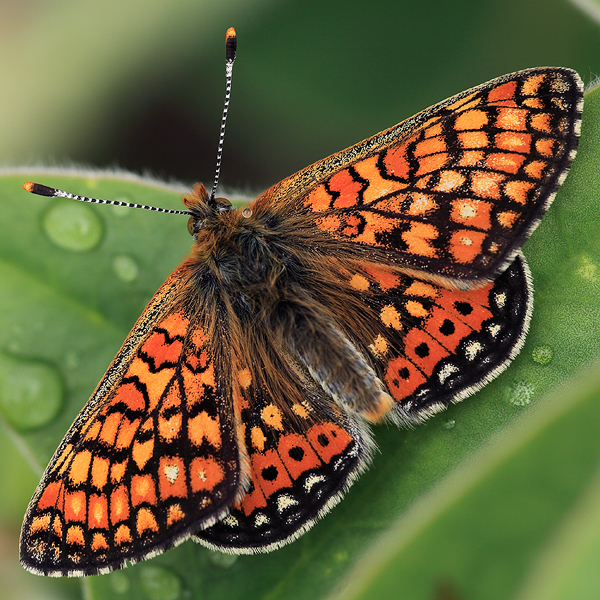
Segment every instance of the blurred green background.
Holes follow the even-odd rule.
[[[532,66],[557,65],[576,68],[587,83],[600,71],[600,26],[590,15],[599,5],[561,0],[347,1],[199,0],[106,0],[100,2],[24,0],[0,3],[0,165],[71,164],[124,168],[190,184],[198,180],[211,183],[224,91],[224,33],[230,25],[238,31],[238,47],[222,174],[224,186],[256,193],[297,170],[392,125],[439,100],[501,74]],[[21,572],[15,556],[21,517],[39,478],[23,457],[29,452],[19,435],[0,424],[0,457],[3,461],[0,489],[0,580],[9,599],[106,598],[124,589],[117,574],[109,587],[74,581],[49,582]],[[310,579],[311,567],[302,551],[304,539],[275,556],[240,559],[234,574],[199,552],[198,563],[213,587],[224,577],[242,597],[271,598],[307,596],[300,583],[280,583],[279,573],[289,567],[302,582]],[[417,433],[377,429],[377,440],[389,457],[396,447],[420,439],[413,452],[423,452],[424,444],[451,426],[466,403]],[[369,512],[369,494],[389,476],[368,475],[357,486],[351,501],[337,509],[342,525],[353,522],[352,511]],[[312,598],[328,594],[346,573],[344,564],[356,554],[333,546],[331,574],[319,571],[323,594],[310,590]],[[464,600],[460,585],[422,576],[424,592],[409,598]],[[429,456],[433,475],[417,470],[416,477],[431,483],[445,470],[432,445]],[[145,298],[137,298],[118,319],[132,324]],[[137,592],[140,599],[175,600],[175,596],[149,588]],[[377,513],[382,529],[396,513],[392,501]],[[244,596],[244,571],[262,581]],[[506,581],[506,574],[500,566],[487,581]],[[480,441],[475,412],[473,429],[462,433]],[[105,367],[115,349],[109,346],[99,362]],[[165,273],[145,285],[150,294]],[[58,441],[55,431],[44,443],[53,448]],[[431,551],[425,539],[422,559],[425,564]],[[464,531],[459,527],[446,532],[448,539]],[[596,498],[597,488],[590,487],[585,497]],[[200,597],[192,585],[187,597]],[[509,573],[516,582],[523,573]],[[504,406],[500,423],[510,411]],[[460,564],[460,547],[453,558]],[[170,555],[182,556],[180,548]]]

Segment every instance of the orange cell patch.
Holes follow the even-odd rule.
[[[488,230],[491,226],[491,221],[490,214],[492,206],[489,202],[467,199],[457,199],[452,202],[452,208],[450,218],[452,221],[477,228],[483,230]]]
[[[541,154],[549,157],[554,154],[554,148],[555,140],[548,138],[543,138],[545,139],[540,139],[536,141],[536,150]]]
[[[522,84],[521,91],[523,95],[531,96],[536,95],[540,86],[546,78],[546,74],[540,74],[538,75],[533,75],[525,79]]]
[[[288,472],[294,480],[308,470],[318,467],[322,463],[306,439],[306,438],[297,434],[290,434],[281,437],[278,444],[278,452]]]
[[[140,423],[140,418],[130,422],[126,417],[123,417],[115,443],[115,448],[120,449],[130,448]]]
[[[146,341],[142,347],[142,351],[147,355],[154,360],[155,368],[160,368],[166,363],[176,364],[180,355],[183,346],[182,342],[176,339],[168,343],[164,333],[155,331]]]
[[[255,485],[253,490],[247,493],[244,497],[241,504],[241,508],[246,516],[248,516],[252,513],[259,508],[263,508],[267,506],[267,502],[265,496],[259,486]]]
[[[256,426],[254,426],[251,431],[251,438],[253,447],[260,452],[263,452],[265,446],[266,438],[261,428]]]
[[[462,185],[465,181],[465,176],[459,172],[450,170],[445,170],[440,173],[439,181],[435,188],[437,191],[446,192],[450,192],[454,191]]]
[[[533,98],[527,98],[523,100],[523,105],[528,107],[531,108],[540,109],[544,108],[544,104],[539,98],[535,98],[531,97]]]
[[[56,515],[53,522],[53,530],[56,535],[60,537],[62,537],[63,533],[63,525],[61,520],[59,516],[57,515]]]
[[[189,321],[181,312],[177,312],[170,315],[164,319],[158,324],[157,328],[161,328],[167,330],[169,333],[170,337],[180,336],[185,337],[189,325]]]
[[[405,290],[405,296],[418,296],[430,298],[435,298],[439,296],[439,288],[427,283],[416,280]]]
[[[116,436],[122,416],[122,413],[116,412],[109,415],[105,420],[102,427],[102,430],[99,436],[99,441],[110,447],[114,446]]]
[[[422,127],[424,131],[424,137],[429,138],[441,135],[443,130],[442,125],[443,124],[439,123],[439,122],[427,127],[427,123],[423,124]]]
[[[413,328],[407,334],[405,338],[405,349],[406,357],[422,371],[426,376],[431,376],[435,367],[441,360],[449,355],[448,351],[443,348],[437,341],[420,328]]]
[[[497,220],[500,225],[506,228],[512,228],[520,214],[513,211],[505,211],[497,214]]]
[[[179,504],[174,504],[169,506],[167,510],[167,526],[169,527],[176,523],[185,518],[185,513]]]
[[[495,102],[503,100],[508,100],[514,98],[515,93],[516,89],[517,83],[516,81],[511,81],[494,88],[488,93],[488,102]]]
[[[87,481],[92,455],[89,450],[82,450],[76,454],[71,463],[69,470],[69,480],[75,485],[79,485]]]
[[[482,245],[486,238],[486,233],[469,230],[458,230],[452,233],[449,243],[449,250],[455,260],[460,263],[466,264],[471,262],[482,253]]]
[[[326,190],[325,186],[321,184],[316,187],[309,195],[305,201],[303,206],[309,207],[314,212],[320,212],[329,209],[332,198],[331,194]]]
[[[454,320],[464,323],[472,329],[480,332],[483,321],[492,317],[492,313],[487,306],[489,305],[488,296],[492,284],[487,285],[473,290],[465,291],[453,291],[445,289],[437,302],[444,310],[451,314]]]
[[[109,550],[109,546],[105,537],[103,533],[95,532],[92,538],[91,547],[92,551],[97,552]]]
[[[350,280],[350,286],[355,289],[361,291],[368,291],[370,284],[367,278],[362,275],[358,274],[354,274]]]
[[[165,499],[171,497],[187,497],[185,462],[179,457],[161,457],[160,460],[158,473],[159,477],[159,491],[161,499]]]
[[[450,156],[446,153],[439,153],[433,155],[425,156],[419,160],[419,167],[416,175],[419,176],[436,171],[444,167],[449,161]]]
[[[398,276],[385,269],[369,266],[364,268],[373,278],[382,291],[386,291],[397,287],[400,281]]]
[[[389,349],[389,345],[387,341],[383,336],[379,334],[368,347],[372,353],[379,357],[383,357],[387,353]]]
[[[215,448],[220,449],[222,443],[220,425],[218,416],[214,417],[209,416],[206,412],[202,411],[196,416],[188,420],[188,437],[192,443],[198,446],[205,440]]]
[[[146,409],[146,404],[142,392],[137,389],[134,383],[124,383],[119,386],[114,397],[113,396],[112,404],[119,402],[126,403],[127,407],[134,411],[142,411]],[[139,359],[135,359],[129,369],[127,375],[136,374],[134,365],[137,363],[139,368],[140,363],[144,369],[144,363]],[[132,367],[134,368],[132,372]]]
[[[387,173],[402,180],[408,180],[410,176],[410,165],[406,153],[406,143],[394,149],[387,152],[384,158],[384,164],[387,170]]]
[[[168,419],[165,419],[162,412],[158,420],[158,429],[159,437],[164,441],[171,442],[177,438],[181,432],[182,422],[182,414],[180,413],[175,414]]]
[[[342,234],[349,237],[354,237],[358,235],[359,231],[359,225],[361,224],[361,220],[358,216],[354,215],[348,215],[345,220],[346,227],[342,230]]]
[[[84,490],[65,494],[65,505],[64,510],[65,520],[68,522],[81,522],[85,521],[86,517],[87,499]]]
[[[467,130],[479,130],[488,124],[488,117],[487,113],[481,110],[468,110],[459,115],[456,119],[454,128],[458,131]]]
[[[476,171],[471,174],[471,189],[474,194],[482,198],[491,198],[496,199],[500,198],[500,184],[504,181],[505,177],[503,174],[480,171]]]
[[[334,423],[330,422],[313,425],[308,431],[306,437],[323,462],[329,463],[333,457],[342,454],[352,442],[353,440],[349,433]]]
[[[136,528],[138,535],[142,535],[144,532],[149,531],[155,532],[158,531],[158,525],[154,516],[151,510],[146,507],[141,507],[136,516]]]
[[[431,245],[430,240],[436,239],[439,234],[438,229],[432,224],[412,222],[408,230],[402,233],[402,240],[407,244],[406,253],[433,258],[437,257],[437,250]]]
[[[31,524],[28,531],[30,536],[41,531],[48,531],[50,526],[51,516],[52,515],[48,514],[40,517],[34,517],[31,522]]]
[[[496,120],[496,127],[514,131],[524,131],[527,127],[527,116],[530,112],[526,109],[510,108],[500,108]]]
[[[59,506],[62,502],[64,494],[63,483],[60,481],[55,481],[48,484],[37,503],[38,510],[43,510],[50,507]]]
[[[130,489],[131,495],[131,501],[133,506],[136,506],[144,502],[155,505],[156,503],[156,493],[154,479],[148,474],[146,475],[136,475],[132,477]]]
[[[528,203],[528,195],[531,189],[535,187],[534,183],[522,181],[511,181],[506,183],[505,188],[505,193],[514,201],[524,205]]]
[[[268,450],[263,454],[254,454],[251,459],[253,475],[253,481],[258,484],[266,497],[270,497],[274,493],[286,487],[291,487],[292,482],[278,454],[273,450]]]
[[[432,309],[430,318],[428,318],[425,324],[425,330],[446,349],[451,352],[455,351],[462,339],[472,333],[472,329],[465,324],[455,319],[453,315],[440,307],[434,306]]]
[[[405,304],[405,308],[410,315],[416,318],[421,318],[426,317],[430,312],[424,307],[422,303],[412,300],[408,300]]]
[[[97,528],[108,529],[109,524],[108,519],[108,509],[106,496],[93,494],[89,498],[88,521],[88,526],[91,528]]]
[[[377,165],[379,158],[379,154],[358,162],[354,164],[354,168],[360,177],[368,181],[368,186],[363,192],[363,198],[365,202],[371,202],[381,197],[397,191],[405,187],[402,183],[397,181],[383,178]]]
[[[391,305],[387,305],[382,308],[380,312],[380,317],[381,321],[385,326],[390,327],[397,330],[401,330],[402,326],[400,314],[396,308]]]
[[[438,137],[426,139],[418,143],[415,148],[414,152],[414,156],[418,158],[429,155],[441,152],[447,152],[447,146],[444,137]]]
[[[389,361],[384,378],[384,380],[391,394],[396,401],[400,401],[408,397],[415,392],[416,389],[426,381],[425,376],[409,361],[403,357],[398,357]]]
[[[524,170],[531,178],[541,179],[543,175],[544,170],[547,165],[546,161],[532,161],[531,163],[527,164]]]
[[[362,215],[366,223],[363,233],[355,237],[354,240],[358,243],[363,243],[374,246],[381,246],[381,243],[377,241],[376,234],[391,231],[398,225],[397,219],[387,217],[382,215],[369,212],[363,212]]]
[[[120,525],[116,530],[114,535],[114,539],[115,545],[120,546],[124,545],[132,542],[131,532],[128,526],[124,525]]]
[[[438,209],[438,205],[434,200],[434,196],[429,194],[421,193],[413,193],[411,197],[411,203],[407,214],[418,216],[423,216]]]
[[[306,419],[309,415],[309,411],[306,407],[299,403],[294,403],[292,406],[292,411],[297,415],[302,418]]]
[[[205,370],[199,373],[193,373],[184,367],[181,372],[182,373],[187,406],[189,410],[195,404],[199,402],[203,399],[205,391],[205,386],[209,388],[216,389],[216,384],[214,374],[214,367],[211,363]],[[201,356],[199,361],[203,362],[203,357]]]
[[[460,158],[456,166],[463,167],[469,167],[478,166],[483,160],[485,156],[484,152],[480,151],[464,151]]]
[[[84,441],[95,440],[98,436],[102,425],[100,421],[96,420],[91,425],[87,431],[84,437]]]
[[[166,389],[175,372],[175,368],[169,368],[165,367],[159,371],[153,373],[145,362],[138,358],[132,362],[126,374],[127,377],[136,376],[144,386],[149,399],[148,410],[153,410],[157,405],[160,398]],[[132,396],[127,398],[128,403],[136,403],[134,410],[145,410],[145,402],[137,394]]]
[[[225,478],[225,473],[222,465],[215,459],[211,457],[197,457],[192,460],[190,467],[190,482],[193,492],[197,492],[201,491],[212,492]]]
[[[110,502],[110,521],[113,526],[116,524],[129,518],[129,499],[126,487],[123,484],[112,490]]]
[[[238,371],[238,383],[242,389],[247,389],[252,383],[252,378],[250,370],[247,367]]]
[[[465,131],[458,134],[458,139],[464,150],[465,149],[471,149],[484,148],[489,145],[489,141],[487,133],[483,131]]]
[[[84,546],[85,543],[83,529],[79,526],[71,526],[67,529],[66,542],[69,545],[73,545]]]
[[[531,115],[530,121],[531,125],[534,129],[548,133],[552,132],[551,118],[549,114],[545,113],[539,113]]]
[[[271,403],[263,408],[261,411],[261,418],[264,423],[275,429],[279,431],[283,431],[282,416],[281,412],[278,407]]]
[[[325,231],[336,232],[341,226],[341,220],[338,216],[330,215],[330,216],[318,219],[316,222],[317,227]]]
[[[521,155],[512,153],[495,153],[489,155],[486,161],[486,166],[491,169],[508,173],[516,174],[524,161],[526,157]]]
[[[142,470],[153,455],[154,447],[154,439],[153,437],[148,440],[142,443],[135,441],[133,445],[132,452],[132,457],[136,464],[138,469]]]
[[[531,149],[531,142],[532,136],[528,133],[521,133],[506,131],[497,134],[494,139],[497,149],[528,154]]]
[[[359,193],[363,187],[361,183],[353,179],[348,170],[343,170],[334,175],[329,181],[329,189],[333,192],[339,192],[339,196],[334,201],[333,208],[347,208],[356,205],[359,201]]]
[[[116,463],[112,464],[110,471],[110,478],[112,483],[116,483],[120,482],[123,478],[125,474],[128,462],[127,458],[126,460],[120,463]]]

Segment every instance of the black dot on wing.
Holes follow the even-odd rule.
[[[263,468],[261,473],[262,477],[265,481],[274,481],[277,479],[278,475],[278,471],[276,467],[272,465],[271,466],[264,468]]]
[[[415,347],[415,354],[421,358],[426,358],[430,353],[430,351],[428,345],[424,342]]]
[[[458,301],[454,303],[454,307],[457,312],[462,315],[465,316],[470,315],[473,310],[473,309],[472,305],[466,302],[465,302]]]
[[[326,435],[321,433],[321,434],[318,435],[317,439],[319,443],[322,447],[325,447],[329,445],[330,441]]]
[[[296,447],[292,447],[289,451],[288,454],[293,460],[297,461],[301,461],[303,458],[305,453],[303,449],[299,446],[294,446]]]
[[[439,329],[440,333],[445,336],[449,336],[455,333],[455,326],[453,322],[448,319],[445,319]]]

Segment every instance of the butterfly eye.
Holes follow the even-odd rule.
[[[219,212],[227,212],[232,211],[233,207],[230,201],[224,198],[215,198],[216,205]]]
[[[195,232],[195,221],[194,217],[190,217],[187,224],[187,228],[190,235],[194,236]]]

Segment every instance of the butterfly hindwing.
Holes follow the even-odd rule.
[[[161,287],[140,318],[93,396],[77,418],[49,465],[25,517],[21,542],[21,561],[34,573],[70,575],[94,574],[123,566],[125,560],[135,561],[159,553],[185,539],[202,524],[209,524],[224,516],[228,508],[243,492],[240,451],[235,428],[231,389],[219,378],[211,343],[197,315],[191,315],[173,301],[180,292],[186,276],[180,267]]]

